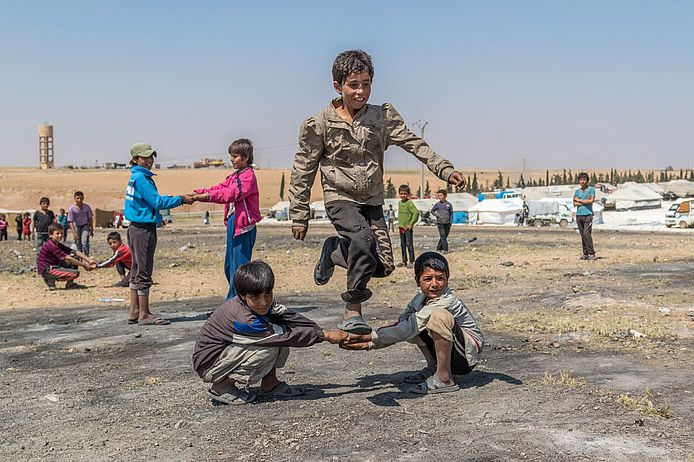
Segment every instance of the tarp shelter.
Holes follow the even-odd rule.
[[[535,200],[539,200],[545,198],[566,198],[573,199],[575,192],[580,186],[578,185],[552,185],[554,186],[542,187],[527,187],[522,190],[522,194],[526,201]],[[604,197],[608,196],[596,187],[596,200],[600,201]]]
[[[288,209],[290,204],[289,201],[281,201],[276,204],[270,208],[270,216],[278,220],[288,220]]]
[[[664,183],[657,183],[662,186],[665,193],[670,193],[680,198],[689,197],[694,196],[694,182],[682,179],[672,180],[668,182]]]
[[[660,208],[662,200],[661,196],[648,187],[641,184],[633,183],[622,184],[619,189],[606,197],[607,201],[614,201],[616,210],[632,210],[652,208]]]
[[[572,222],[571,227],[576,227],[576,221],[575,219],[577,207],[573,206],[573,197],[569,198],[544,198],[539,200],[539,202],[545,202],[550,203],[555,202],[559,204],[563,204],[567,206],[572,212]],[[604,223],[603,217],[603,213],[604,207],[598,202],[594,202],[592,207],[593,211],[593,224],[597,225]]]
[[[520,198],[512,198],[510,199],[489,199],[482,201],[468,209],[468,219],[470,224],[476,224],[480,225],[484,224],[511,225],[516,224],[521,215],[523,208],[523,200]]]
[[[310,204],[311,217],[315,219],[326,219],[327,215],[324,201],[315,201]]]
[[[665,188],[663,186],[664,183],[644,183],[642,184],[662,196],[665,192]]]
[[[103,210],[96,208],[94,216],[94,226],[101,228],[108,228],[113,226],[113,220],[116,212],[113,210]]]

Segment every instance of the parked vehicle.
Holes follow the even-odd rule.
[[[679,199],[672,204],[666,213],[665,219],[665,223],[667,227],[677,226],[681,228],[688,228],[694,226],[694,212],[693,205],[694,199]]]
[[[557,224],[562,227],[567,227],[573,221],[572,214],[572,210],[564,203],[556,201],[533,200],[528,202],[528,225],[538,227],[545,226],[549,226],[553,224]]]
[[[521,193],[514,190],[496,190],[492,192],[482,192],[478,193],[478,201],[480,202],[486,199],[506,199],[518,197],[521,197]]]

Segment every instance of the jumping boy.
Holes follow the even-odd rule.
[[[350,50],[339,54],[334,61],[332,70],[333,86],[339,96],[316,115],[305,120],[300,128],[299,149],[295,157],[289,191],[292,232],[295,239],[304,240],[307,233],[310,214],[310,193],[316,174],[320,169],[326,212],[340,237],[330,237],[324,242],[321,256],[314,270],[314,280],[319,286],[328,282],[336,265],[347,268],[347,290],[340,295],[346,304],[343,322],[337,326],[346,331],[356,333],[368,333],[372,329],[363,321],[361,303],[369,299],[372,294],[367,285],[371,277],[386,277],[394,270],[392,248],[383,211],[384,198],[383,175],[385,149],[391,145],[396,145],[411,153],[441,179],[455,185],[463,186],[465,180],[449,161],[438,155],[420,138],[410,132],[402,118],[389,102],[379,106],[367,104],[370,95],[374,71],[370,56],[362,50]]]
[[[90,237],[93,237],[93,212],[90,206],[84,202],[84,193],[81,191],[75,191],[74,196],[75,203],[68,211],[68,222],[72,232],[74,240],[78,250],[88,256],[90,252]]]
[[[110,232],[107,237],[107,242],[114,254],[108,259],[94,265],[93,264],[94,269],[106,268],[115,266],[117,272],[120,277],[120,281],[114,284],[114,287],[129,287],[129,283],[130,275],[125,272],[129,272],[132,266],[132,258],[130,250],[128,246],[122,242],[121,235],[117,232]]]
[[[59,281],[66,281],[65,289],[79,289],[85,287],[74,282],[79,275],[78,266],[84,267],[88,271],[92,269],[93,260],[79,251],[73,251],[62,243],[63,233],[63,229],[61,225],[57,223],[51,223],[48,228],[49,239],[41,248],[37,256],[37,272],[43,279],[49,290],[56,290],[55,283]]]
[[[415,258],[413,236],[413,229],[419,218],[419,212],[414,203],[410,198],[411,192],[409,186],[405,184],[399,187],[398,193],[401,200],[398,205],[398,223],[400,238],[402,262],[397,265],[403,267],[412,268]],[[408,253],[409,255],[409,263],[408,260]]]
[[[351,336],[341,347],[347,349],[358,350],[383,348],[405,340],[417,345],[426,359],[427,367],[411,375],[404,378],[404,382],[416,384],[410,391],[420,394],[430,394],[456,391],[460,388],[453,380],[452,375],[462,375],[471,372],[476,365],[484,343],[484,338],[475,320],[463,302],[456,297],[448,287],[449,267],[446,258],[436,252],[425,252],[415,260],[415,279],[421,291],[411,300],[395,325],[383,327],[370,334]]]
[[[41,248],[48,239],[48,229],[49,225],[55,222],[56,218],[54,212],[48,209],[50,202],[49,197],[42,197],[39,202],[40,208],[34,212],[32,227],[33,233],[36,237],[37,244],[37,248]]]
[[[243,404],[253,402],[257,396],[248,390],[251,385],[260,381],[260,395],[279,397],[293,397],[303,394],[306,390],[297,386],[290,386],[276,377],[276,369],[284,366],[289,353],[289,347],[307,347],[324,341],[338,343],[346,340],[348,336],[345,332],[334,330],[324,331],[311,320],[276,303],[273,297],[274,275],[270,266],[263,261],[253,261],[240,266],[232,277],[237,295],[216,309],[204,324],[198,337],[193,355],[193,367],[204,382],[213,383],[207,394],[215,403],[228,404]]]

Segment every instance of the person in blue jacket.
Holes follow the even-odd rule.
[[[132,324],[157,325],[171,324],[168,320],[156,318],[149,308],[149,293],[152,282],[153,264],[157,241],[157,225],[163,221],[159,210],[178,207],[184,203],[193,203],[191,195],[171,196],[163,196],[159,194],[153,179],[154,174],[151,170],[157,153],[150,144],[138,143],[131,147],[131,176],[127,185],[124,210],[125,218],[131,221],[127,234],[132,256],[132,266],[130,274],[130,309],[128,323]]]

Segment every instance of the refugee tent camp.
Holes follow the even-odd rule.
[[[551,202],[553,201],[564,205],[569,208],[572,212],[572,221],[569,227],[576,227],[576,213],[577,207],[573,206],[573,197],[571,198],[543,198],[538,200],[545,202]],[[593,224],[604,224],[603,216],[603,212],[604,208],[602,204],[597,201],[593,203]]]
[[[606,201],[614,201],[616,210],[633,210],[651,208],[660,208],[662,200],[660,195],[646,185],[630,182],[619,186],[618,190],[606,197]]]
[[[545,198],[566,198],[573,199],[575,192],[579,187],[579,185],[551,185],[553,186],[537,187],[527,187],[522,190],[522,194],[526,201],[533,200],[539,200]],[[596,201],[599,201],[607,195],[597,188],[596,189]]]
[[[470,224],[475,224],[480,225],[484,224],[511,225],[517,223],[522,213],[523,207],[523,200],[520,198],[511,198],[509,199],[490,199],[482,201],[468,209],[468,220]]]
[[[290,204],[289,201],[280,201],[270,208],[270,216],[278,220],[288,220],[288,209]]]
[[[310,204],[311,217],[315,219],[327,219],[327,213],[326,213],[324,201],[315,201]]]
[[[447,200],[451,203],[454,212],[452,221],[454,224],[459,223],[468,223],[468,210],[479,202],[476,197],[468,193],[452,193],[447,196]]]

